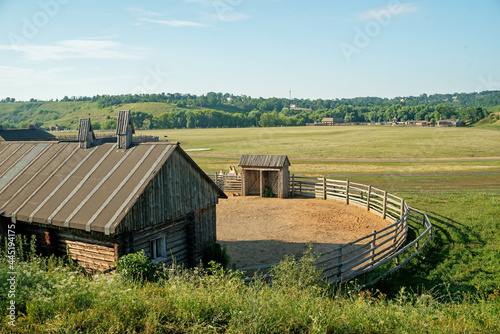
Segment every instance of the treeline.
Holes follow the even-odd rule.
[[[436,106],[440,104],[452,105],[457,108],[470,107],[489,107],[500,105],[500,91],[483,91],[483,92],[444,94],[422,94],[418,96],[396,97],[391,99],[375,97],[364,97],[336,99],[294,99],[290,100],[285,98],[254,98],[245,95],[235,96],[231,94],[210,92],[205,95],[198,96],[193,94],[169,93],[151,94],[97,95],[90,97],[70,97],[66,96],[60,100],[56,99],[55,102],[81,101],[96,102],[99,108],[103,108],[123,104],[143,102],[160,102],[176,104],[180,107],[192,106],[209,108],[224,107],[230,111],[231,107],[247,112],[256,109],[262,112],[269,111],[275,111],[279,112],[291,104],[298,108],[303,108],[315,110],[322,109],[335,109],[341,106],[360,107],[391,106],[397,104],[408,106],[416,106],[421,105]],[[0,101],[2,103],[16,102],[14,98],[7,98]],[[48,102],[31,98],[29,102]]]
[[[364,97],[348,99],[315,99],[253,98],[245,95],[237,96],[212,92],[199,96],[191,94],[169,93],[133,95],[129,94],[112,96],[108,95],[98,95],[91,97],[64,97],[63,99],[49,102],[61,102],[82,101],[89,102],[99,109],[115,109],[125,104],[152,102],[168,104],[171,111],[154,115],[145,111],[135,110],[132,106],[135,128],[161,129],[166,128],[189,128],[269,126],[300,126],[310,123],[319,122],[326,117],[342,118],[346,122],[389,122],[396,118],[400,122],[411,120],[424,120],[435,122],[441,119],[459,118],[466,124],[475,123],[488,115],[486,108],[500,105],[500,91],[487,91],[479,93],[466,93],[422,95],[415,97],[397,97],[392,99],[373,97]],[[26,125],[26,110],[31,116],[29,121],[44,122],[60,119],[62,111],[40,110],[36,111],[32,108],[43,108],[43,101],[31,99],[29,103],[24,102],[8,117],[8,127]],[[113,129],[113,120],[108,119],[102,122],[94,121],[94,129]],[[20,103],[11,98],[0,100],[1,103]],[[73,104],[68,112],[75,112],[76,108]]]
[[[435,122],[441,119],[448,119],[453,118],[463,120],[465,124],[472,124],[484,118],[489,114],[487,110],[481,107],[469,107],[460,109],[442,104],[435,106],[418,105],[414,107],[397,105],[386,107],[359,107],[341,106],[335,109],[299,110],[284,108],[279,112],[275,111],[262,112],[256,109],[247,113],[241,112],[234,113],[207,109],[184,110],[180,109],[163,113],[157,116],[143,112],[132,112],[134,126],[138,129],[196,128],[225,127],[242,127],[259,126],[263,127],[282,126],[302,126],[308,123],[319,122],[326,117],[342,118],[346,122],[391,122],[395,116],[401,123],[410,120],[424,120]],[[111,129],[112,120],[106,120],[103,129]]]

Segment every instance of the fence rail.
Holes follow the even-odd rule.
[[[206,172],[207,175],[225,192],[242,193],[242,180],[241,175],[234,174],[228,173]]]
[[[323,271],[325,278],[332,282],[346,282],[362,275],[365,277],[365,287],[374,284],[384,277],[400,268],[423,250],[433,237],[432,226],[428,217],[425,213],[408,206],[405,200],[386,191],[367,185],[346,181],[334,180],[323,177],[307,177],[291,175],[291,195],[341,201],[347,204],[354,204],[374,213],[391,222],[391,225],[356,240],[320,254],[318,261],[314,264]],[[410,220],[414,223],[422,224],[423,230],[414,240],[408,241],[407,238]],[[279,263],[243,268],[237,270],[245,271],[268,270]],[[374,271],[390,261],[395,261],[395,266],[385,271]],[[368,281],[368,273],[373,274]]]

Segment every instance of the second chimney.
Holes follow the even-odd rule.
[[[116,135],[117,133],[118,149],[128,149],[132,143],[133,135],[135,132],[132,121],[131,116],[130,110],[120,110],[119,112],[117,124],[117,130]]]

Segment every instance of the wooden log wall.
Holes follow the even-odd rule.
[[[29,236],[34,235],[37,241],[37,251],[46,256],[53,254],[57,256],[68,255],[86,270],[91,271],[95,270],[102,271],[113,268],[118,258],[118,244],[112,237],[99,236],[94,233],[89,233],[66,229],[59,228],[50,228],[33,224],[18,222],[16,224],[16,233]]]

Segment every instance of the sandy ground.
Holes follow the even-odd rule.
[[[354,205],[348,205],[332,200],[294,198],[290,199],[230,196],[227,200],[221,199],[217,207],[217,238],[220,244],[227,244],[234,269],[238,268],[279,262],[286,255],[300,256],[306,248],[307,243],[313,243],[313,250],[320,253],[352,241],[388,226],[389,222],[372,213]]]

